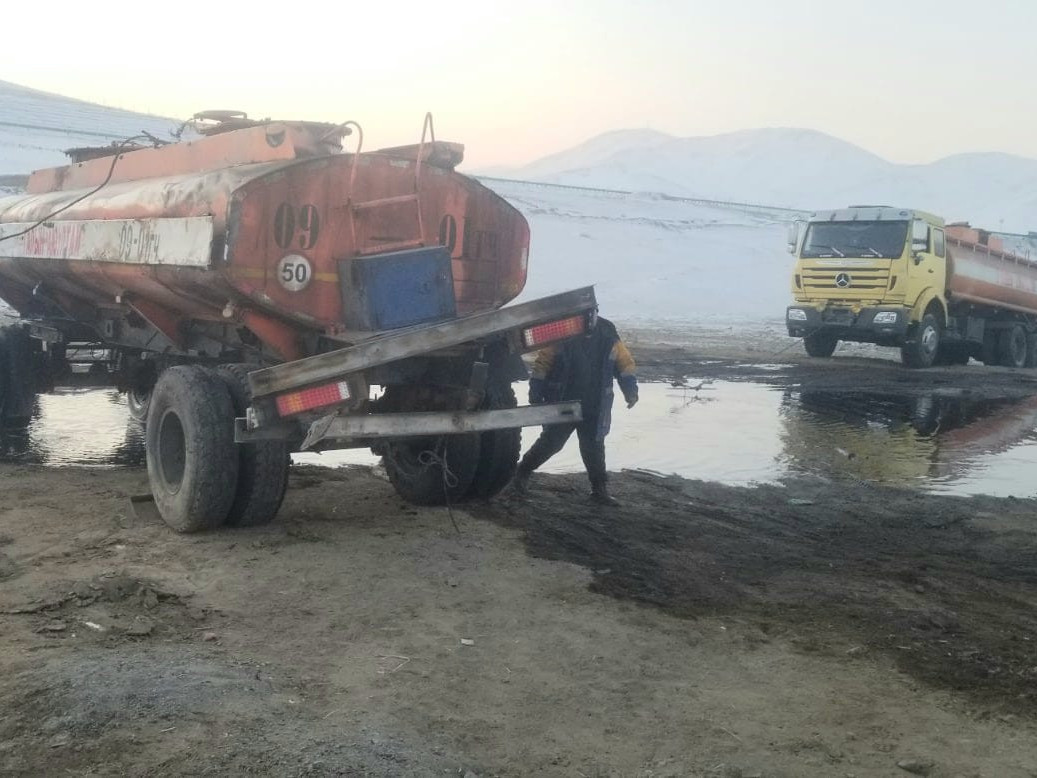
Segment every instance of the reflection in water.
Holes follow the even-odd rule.
[[[113,390],[105,389],[59,390],[55,394],[39,396],[32,421],[27,430],[18,432],[7,431],[0,436],[0,455],[4,460],[53,466],[141,466],[145,462],[143,428],[128,418],[124,396]]]
[[[935,492],[1029,496],[1034,493],[1027,480],[999,476],[977,465],[979,460],[1015,456],[1019,447],[1037,440],[1037,397],[1021,401],[975,400],[953,391],[933,392],[916,396],[861,394],[816,391],[784,392],[781,410],[786,466],[789,471],[855,479],[900,486],[922,487]],[[1037,457],[1030,455],[1027,461],[1037,465]]]
[[[911,396],[781,390],[759,384],[717,381],[684,387],[653,383],[642,386],[640,404],[630,411],[617,399],[607,450],[609,469],[640,468],[739,485],[776,481],[784,476],[807,474],[921,488],[946,493],[1036,496],[1032,474],[1037,465],[1037,397],[1018,402],[976,402],[950,390]],[[110,389],[72,390],[40,397],[37,412],[27,432],[0,436],[0,459],[45,465],[140,466],[144,463],[143,429],[128,418],[124,397]],[[367,449],[295,455],[295,462],[329,465],[374,464],[378,460]],[[575,436],[544,469],[549,472],[583,471]],[[523,449],[528,448],[540,430],[523,430]],[[516,386],[521,398],[526,387]]]

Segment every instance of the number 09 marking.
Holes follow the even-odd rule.
[[[302,255],[288,254],[279,261],[277,269],[277,278],[282,287],[291,292],[298,292],[304,290],[309,284],[312,278],[312,268],[309,261]]]

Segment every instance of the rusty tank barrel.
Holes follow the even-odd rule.
[[[24,313],[31,309],[34,295],[44,293],[61,306],[86,312],[121,306],[138,313],[169,334],[193,320],[241,324],[284,358],[298,358],[308,351],[304,333],[340,333],[377,327],[355,311],[371,261],[389,257],[404,273],[441,255],[440,274],[419,283],[452,285],[457,314],[499,308],[520,293],[525,283],[529,228],[519,211],[481,184],[452,170],[462,157],[460,145],[433,141],[375,152],[342,153],[339,141],[345,128],[326,124],[272,122],[243,127],[187,142],[118,153],[32,174],[28,194],[0,199],[0,296]]]

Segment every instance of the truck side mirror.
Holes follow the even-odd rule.
[[[789,224],[787,236],[787,252],[795,255],[799,240],[799,235],[800,221],[794,221]]]

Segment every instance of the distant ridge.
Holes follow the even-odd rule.
[[[824,209],[856,202],[882,202],[928,210],[953,221],[964,220],[991,230],[1025,233],[1037,229],[1037,160],[995,152],[960,153],[925,165],[898,165],[845,141],[812,129],[766,128],[702,137],[678,138],[649,128],[606,132],[569,149],[545,157],[523,167],[480,171],[488,175],[579,186],[661,193],[685,197],[740,202],[804,210]],[[79,146],[104,145],[145,131],[164,139],[181,124],[178,120],[107,107],[0,81],[0,177],[23,176],[35,169],[67,163],[63,150]],[[4,178],[0,191],[11,190],[10,178]]]
[[[511,178],[615,189],[662,192],[680,196],[749,202],[807,210],[844,206],[852,202],[884,202],[929,210],[952,220],[966,220],[990,229],[1023,232],[1037,229],[1037,160],[996,152],[961,153],[924,165],[898,165],[845,141],[817,131],[798,128],[767,128],[700,137],[678,138],[647,130],[628,130],[605,133],[565,151],[548,156],[507,173]]]
[[[105,145],[146,131],[164,140],[182,123],[174,119],[112,108],[0,81],[0,176],[23,175],[36,169],[64,164],[68,161],[62,151],[73,147]]]

